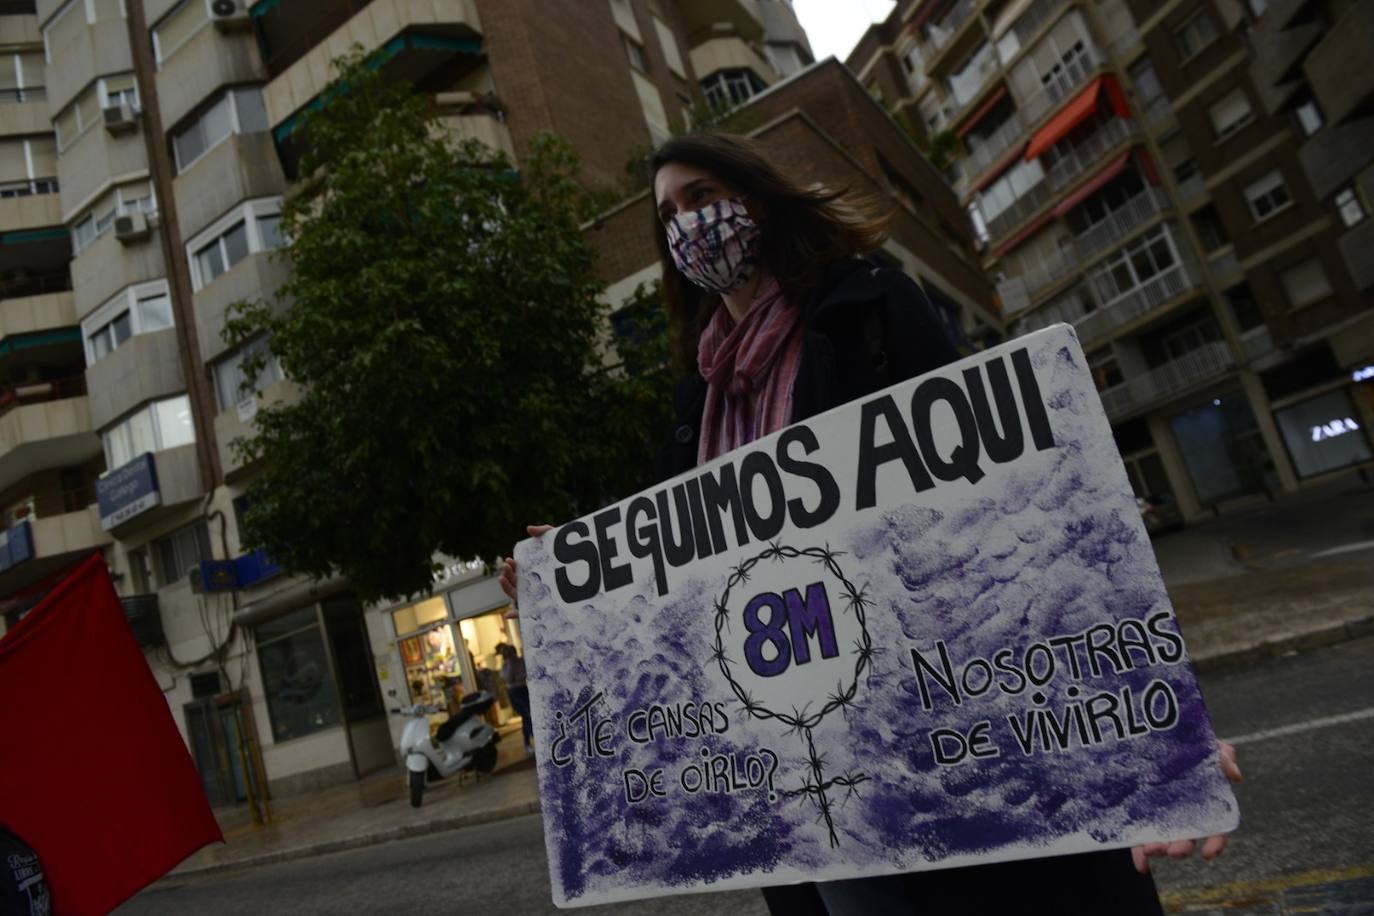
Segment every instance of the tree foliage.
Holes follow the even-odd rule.
[[[666,384],[652,365],[652,340],[629,340],[622,355],[598,294],[593,252],[579,228],[592,204],[575,179],[579,159],[566,143],[549,134],[535,139],[519,170],[479,142],[454,142],[421,94],[384,79],[356,55],[339,62],[339,79],[325,96],[329,103],[305,116],[302,170],[310,190],[287,201],[282,214],[290,276],[272,302],[240,303],[225,333],[234,344],[265,336],[300,398],[258,411],[255,436],[233,446],[255,467],[243,532],[247,546],[262,548],[289,571],[317,578],[341,571],[365,600],[414,594],[431,587],[434,554],[490,558],[506,553],[528,523],[562,521],[650,484],[653,452],[668,422]]]

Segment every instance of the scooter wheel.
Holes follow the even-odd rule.
[[[417,808],[421,806],[425,785],[425,772],[409,771],[408,776],[409,796],[411,806]]]
[[[477,771],[484,774],[489,773],[494,769],[497,762],[498,755],[495,742],[491,742],[474,752],[473,765]]]

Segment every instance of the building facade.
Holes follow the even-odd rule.
[[[507,0],[23,0],[0,3],[0,500],[6,513],[0,548],[0,619],[12,624],[38,598],[45,581],[95,549],[103,552],[148,660],[216,805],[346,781],[393,762],[401,722],[385,712],[398,703],[452,699],[454,686],[478,687],[500,641],[520,642],[518,630],[502,618],[507,599],[479,564],[444,558],[431,598],[396,606],[364,608],[341,578],[314,583],[284,575],[265,555],[241,549],[238,521],[254,474],[230,443],[252,432],[256,411],[299,395],[270,357],[252,392],[244,394],[241,365],[267,343],[230,348],[222,334],[231,302],[270,298],[285,280],[279,212],[297,177],[299,113],[318,103],[332,76],[330,60],[354,46],[429,97],[454,137],[478,139],[519,161],[538,130],[555,130],[580,150],[589,187],[624,183],[627,163],[689,122],[697,106],[752,104],[761,139],[774,142],[796,173],[862,190],[899,206],[890,255],[922,278],[952,321],[968,331],[999,325],[968,234],[956,232],[958,203],[896,127],[838,64],[813,70],[806,37],[786,0],[579,0],[578,4]],[[604,245],[643,196],[607,215],[605,230],[594,230],[612,300],[654,260],[641,219],[621,250]]]
[[[1321,48],[1314,4],[1206,0],[1074,2],[1070,0],[906,0],[864,37],[848,62],[870,93],[900,118],[939,164],[964,206],[1013,335],[1065,320],[1077,329],[1137,494],[1162,501],[1186,521],[1371,466],[1369,386],[1356,380],[1369,349],[1345,344],[1367,322],[1374,300],[1365,257],[1349,256],[1367,233],[1368,191],[1359,187],[1355,136],[1369,133],[1368,102],[1342,96],[1340,123],[1327,123],[1291,84],[1293,60]],[[1368,16],[1367,4],[1335,4],[1325,15]]]

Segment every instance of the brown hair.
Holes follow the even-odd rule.
[[[817,184],[806,188],[781,173],[765,157],[759,144],[742,136],[713,132],[700,132],[671,139],[658,148],[648,161],[651,181],[665,164],[681,163],[702,169],[743,196],[761,229],[759,259],[778,281],[788,299],[802,304],[814,292],[827,267],[838,260],[874,251],[882,245],[889,216],[873,217],[870,201],[852,196],[847,189],[833,190]],[[654,232],[663,268],[663,288],[669,311],[670,345],[675,372],[687,375],[695,369],[697,341],[718,296],[693,285],[675,266],[655,207]]]

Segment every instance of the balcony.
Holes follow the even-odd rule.
[[[55,467],[78,465],[102,454],[101,443],[91,424],[88,399],[85,395],[84,377],[78,377],[7,389],[0,393],[0,483],[0,490],[35,472]]]
[[[515,161],[515,152],[512,138],[509,129],[502,118],[495,113],[446,113],[441,114],[441,123],[451,138],[459,143],[469,140],[477,140],[492,149],[503,153],[511,163]]]
[[[764,24],[762,15],[755,0],[693,0],[693,2],[677,4],[684,30],[694,39],[697,32],[711,28],[718,23],[726,23],[738,34],[749,40],[762,40],[764,36]]]
[[[1341,124],[1329,122],[1299,146],[1298,155],[1315,195],[1320,199],[1328,197],[1363,173],[1370,161],[1370,151],[1374,146],[1374,116]]]
[[[1374,74],[1369,65],[1369,50],[1374,41],[1374,4],[1362,2],[1332,6],[1345,9],[1334,24],[1311,50],[1303,64],[1303,71],[1315,97],[1319,99],[1328,123],[1335,124],[1358,119],[1361,112],[1368,116],[1368,100],[1374,92]]]
[[[970,114],[980,101],[985,91],[990,85],[1000,66],[992,45],[988,44],[984,46],[982,55],[971,61],[967,67],[948,80],[948,91],[956,106],[950,123],[956,123]]]
[[[113,231],[108,231],[77,253],[71,262],[71,275],[78,317],[83,318],[119,291],[132,285],[166,277],[167,273],[158,236],[158,230],[154,230],[147,239],[129,246],[117,239]]]
[[[80,558],[109,544],[112,540],[107,533],[101,530],[93,506],[88,505],[57,514],[26,518],[0,533],[0,591],[12,592],[70,565]]]
[[[49,117],[46,87],[30,87],[21,89],[0,89],[0,135],[20,136],[52,132],[52,125]]]
[[[1020,226],[1032,215],[1038,211],[1054,196],[1046,181],[1041,180],[1008,207],[987,223],[987,231],[993,243],[1001,242]]]
[[[1170,204],[1166,193],[1158,187],[1148,187],[1121,207],[1113,211],[1104,219],[1093,225],[1074,239],[1074,250],[1080,262],[1085,262],[1140,228],[1155,216],[1162,213]]]
[[[1106,123],[1052,166],[1048,174],[1048,178],[1051,188],[1057,192],[1064,190],[1069,184],[1092,168],[1108,152],[1139,135],[1139,128],[1133,120],[1126,118],[1113,118]]]
[[[771,65],[762,58],[747,41],[734,34],[708,34],[690,49],[691,66],[700,82],[720,71],[746,69],[752,71],[766,84],[774,82],[776,75]]]
[[[1014,112],[1005,123],[984,140],[976,148],[964,161],[965,170],[968,175],[977,177],[1001,159],[1025,134],[1025,124],[1019,112]]]
[[[1251,76],[1265,108],[1272,113],[1281,110],[1294,93],[1301,89],[1302,81],[1294,78],[1301,70],[1303,58],[1323,34],[1325,27],[1318,17],[1307,17],[1307,21],[1299,23],[1290,22],[1297,10],[1306,4],[1307,0],[1270,0],[1265,15],[1260,17],[1250,30]]]
[[[1177,298],[1202,286],[1201,275],[1191,260],[1184,260],[1101,307],[1084,315],[1074,323],[1084,344],[1107,336]]]
[[[1228,287],[1241,277],[1241,268],[1233,247],[1226,245],[1222,253],[1208,259],[1208,269],[1213,279],[1222,288]]]
[[[1224,340],[1206,344],[1176,359],[1128,379],[1124,382],[1101,392],[1101,398],[1108,417],[1114,422],[1146,409],[1163,400],[1183,392],[1192,387],[1229,372],[1235,364],[1229,345]]]
[[[235,479],[247,466],[233,444],[235,440],[251,438],[257,434],[254,419],[257,410],[266,407],[289,404],[299,401],[303,393],[301,388],[289,380],[284,379],[267,386],[257,395],[254,408],[250,411],[232,407],[217,414],[214,420],[214,429],[222,467],[227,479]]]
[[[964,38],[976,31],[964,28],[974,21],[974,14],[981,4],[981,0],[960,0],[939,22],[932,22],[926,26],[927,38],[925,43],[927,52],[925,72],[932,77],[942,72],[944,66],[953,55],[952,50],[963,48],[972,43]]]
[[[8,197],[0,197],[0,231],[6,232],[25,231],[59,226],[63,224],[60,197],[58,193],[45,192]],[[52,187],[56,188],[55,180]]]
[[[97,516],[101,528],[123,539],[138,529],[147,527],[173,514],[177,508],[204,497],[205,489],[202,483],[195,442],[153,452],[145,452],[124,465],[109,471],[97,481]]]
[[[1146,106],[1143,117],[1147,130],[1153,135],[1161,135],[1176,122],[1176,117],[1173,106],[1168,97],[1161,93]]]
[[[179,224],[184,238],[192,238],[236,205],[246,200],[281,195],[287,186],[287,179],[270,134],[263,132],[233,133],[206,152],[173,180]]]
[[[480,53],[481,30],[474,0],[350,0],[341,7],[357,11],[327,34],[294,32],[289,40],[307,46],[305,51],[295,50],[293,62],[281,70],[282,54],[269,57],[269,70],[277,74],[265,87],[264,100],[269,122],[280,140],[291,131],[285,120],[314,102],[337,75],[330,62],[350,51],[355,44],[401,78],[416,81],[458,53]],[[293,11],[317,10],[312,0],[287,0],[274,6],[271,11]],[[339,3],[330,3],[329,9],[340,9]]]
[[[259,298],[273,308],[274,312],[284,305],[276,297],[277,292],[290,276],[290,266],[281,253],[273,250],[251,253],[213,281],[194,294],[193,299],[199,349],[202,361],[209,363],[223,354],[228,348],[223,335],[230,307],[235,303]]]
[[[1027,125],[1033,125],[1067,99],[1099,69],[1106,64],[1105,56],[1093,45],[1087,44],[1082,54],[1069,62],[1055,78],[1031,95],[1021,106],[1022,116]]]
[[[178,394],[186,390],[176,328],[165,329],[133,335],[88,368],[85,377],[90,392],[89,401],[91,420],[96,429],[102,429],[140,405],[150,401]]]
[[[201,28],[163,62],[156,75],[162,122],[165,128],[177,128],[190,113],[224,86],[262,83],[268,77],[253,32],[245,30],[228,31],[218,28]]]
[[[1262,325],[1240,334],[1241,347],[1248,362],[1255,363],[1279,352],[1267,327]]]

